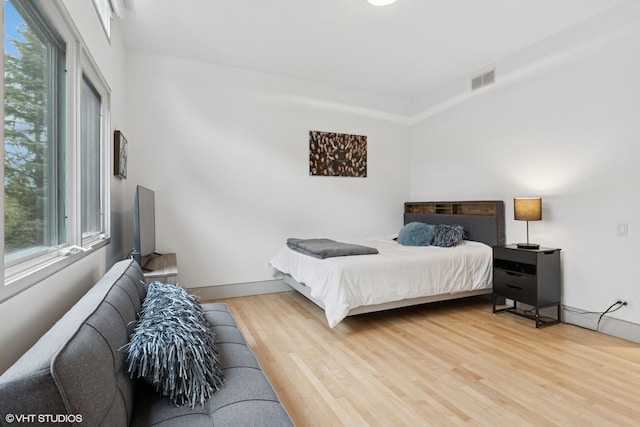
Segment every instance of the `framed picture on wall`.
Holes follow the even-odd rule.
[[[309,131],[309,174],[313,176],[363,177],[367,177],[367,136],[318,131]]]
[[[127,141],[121,131],[117,130],[114,133],[114,175],[123,179],[126,179],[127,173]]]

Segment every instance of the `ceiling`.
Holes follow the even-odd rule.
[[[126,10],[120,23],[127,48],[187,58],[346,87],[405,97],[427,94],[452,80],[485,71],[497,61],[534,43],[629,0],[399,0],[390,6],[375,7],[362,0],[180,0],[125,0]]]

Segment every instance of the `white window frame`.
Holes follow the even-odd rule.
[[[110,131],[111,127],[110,114],[111,90],[85,45],[79,32],[73,23],[61,0],[33,0],[47,17],[55,31],[62,39],[66,46],[66,62],[67,78],[66,93],[66,156],[67,232],[67,240],[57,250],[45,256],[36,258],[8,267],[4,266],[4,213],[0,218],[0,234],[2,241],[0,248],[0,259],[4,272],[4,281],[0,291],[0,303],[30,287],[110,243]],[[88,78],[101,97],[102,109],[101,132],[101,219],[103,231],[82,242],[81,203],[81,156],[77,155],[81,147],[80,134],[81,129],[80,114],[80,90],[83,74]],[[0,13],[1,25],[4,35],[4,1]],[[1,67],[0,82],[4,86],[4,60]],[[0,111],[4,118],[4,98],[0,105]],[[4,191],[0,199],[0,205],[4,211]],[[0,134],[4,142],[4,126],[0,126]],[[0,170],[4,178],[4,160],[0,164]],[[2,144],[2,154],[4,159],[4,144]]]
[[[110,187],[110,133],[110,102],[111,98],[109,86],[86,48],[82,48],[80,59],[74,86],[77,90],[76,109],[77,127],[74,153],[80,153],[82,149],[82,142],[79,137],[81,133],[80,112],[81,104],[80,99],[81,95],[80,88],[82,84],[83,76],[87,78],[101,98],[101,142],[100,147],[101,171],[100,176],[101,198],[100,204],[101,226],[102,230],[90,236],[83,236],[82,227],[82,214],[81,204],[77,197],[76,216],[77,220],[76,239],[82,247],[91,246],[110,235],[110,207],[109,203]],[[82,195],[81,178],[76,180],[76,194]],[[76,159],[76,172],[80,177],[81,169],[80,159]]]
[[[112,8],[110,0],[93,0],[93,3],[100,19],[103,29],[108,40],[110,41],[111,37],[111,28],[112,12]]]

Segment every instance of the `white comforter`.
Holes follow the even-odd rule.
[[[432,246],[422,247],[402,246],[391,238],[374,239],[342,241],[378,248],[380,254],[337,257],[320,259],[298,253],[285,246],[278,251],[269,262],[269,266],[277,272],[289,274],[297,281],[310,287],[311,296],[323,303],[329,326],[332,328],[345,318],[350,310],[360,306],[378,304],[405,299],[491,288],[492,280],[492,250],[490,246],[477,242],[469,241],[452,248],[445,248]]]

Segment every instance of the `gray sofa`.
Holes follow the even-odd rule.
[[[60,319],[40,340],[0,377],[0,422],[4,425],[23,425],[150,426],[293,426],[292,421],[251,351],[225,303],[204,304],[208,321],[215,334],[225,380],[224,385],[202,407],[176,406],[156,392],[154,387],[139,379],[131,379],[127,370],[125,346],[134,327],[146,292],[141,269],[135,261],[125,260],[114,265],[89,292]]]

